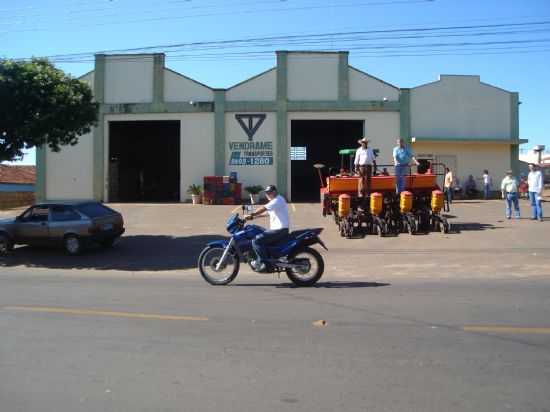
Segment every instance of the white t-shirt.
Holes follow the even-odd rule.
[[[372,165],[374,160],[375,160],[374,152],[372,148],[368,147],[365,150],[363,147],[359,147],[356,152],[354,164],[355,166]]]
[[[529,192],[534,192],[539,193],[542,191],[543,187],[543,181],[542,174],[540,170],[536,170],[534,171],[530,171],[528,175],[528,180]]]
[[[483,179],[484,185],[488,185],[491,186],[492,184],[492,177],[488,174],[483,174]]]
[[[288,206],[284,198],[280,194],[273,199],[265,205],[265,209],[266,208],[270,217],[270,230],[277,230],[286,228],[289,229],[289,219]]]

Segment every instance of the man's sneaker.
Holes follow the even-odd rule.
[[[251,263],[255,270],[259,272],[265,271],[266,267],[266,265],[260,261],[258,260],[253,260]]]

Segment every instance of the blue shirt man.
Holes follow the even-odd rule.
[[[393,150],[393,158],[395,167],[396,185],[396,192],[399,194],[404,190],[405,186],[405,175],[410,174],[409,165],[412,159],[417,166],[419,163],[416,159],[412,151],[405,143],[403,139],[399,138],[397,141],[397,146]]]

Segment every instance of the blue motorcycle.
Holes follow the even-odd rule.
[[[239,218],[239,214],[234,214],[228,220],[226,228],[231,235],[230,239],[210,242],[200,255],[198,261],[198,268],[203,278],[212,285],[226,285],[233,281],[238,274],[241,262],[248,263],[252,270],[258,272],[251,263],[257,257],[252,247],[252,240],[266,229],[252,224],[247,225],[244,219]],[[268,247],[269,258],[266,262],[267,269],[261,273],[279,273],[285,271],[289,279],[298,286],[310,286],[316,283],[322,276],[324,269],[324,260],[318,251],[310,247],[315,244],[320,244],[324,249],[328,250],[319,236],[323,229],[315,228],[295,231],[276,244]]]

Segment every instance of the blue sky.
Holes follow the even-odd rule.
[[[113,50],[158,45],[283,35],[419,28],[526,23],[550,21],[550,0],[432,0],[235,0],[231,2],[219,0],[172,0],[154,2],[142,0],[20,0],[0,3],[0,37],[2,57],[15,58]],[[380,40],[378,45],[399,44],[409,47],[395,52],[350,52],[350,63],[360,69],[400,87],[410,87],[436,80],[440,74],[479,74],[482,81],[520,94],[520,137],[529,139],[528,148],[537,143],[550,146],[550,122],[548,98],[550,92],[550,25],[541,24],[520,34],[508,32],[487,36],[473,36],[466,38],[447,38]],[[228,87],[275,65],[275,56],[269,53],[256,58],[244,55],[238,58],[214,57],[167,58],[167,66],[214,87]],[[56,64],[77,77],[94,68],[92,61]],[[261,47],[262,52],[280,49],[309,49],[313,47],[287,44],[266,44]],[[357,39],[352,43],[337,38],[323,46],[345,50],[350,46],[362,45]],[[489,45],[433,45],[451,42],[495,42]],[[34,164],[34,151],[23,162]]]

